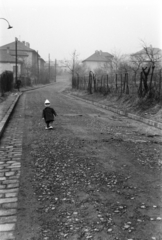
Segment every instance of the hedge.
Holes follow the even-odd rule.
[[[8,92],[12,90],[13,88],[13,72],[9,71],[4,71],[0,76],[0,89],[1,95],[4,95],[5,92]]]

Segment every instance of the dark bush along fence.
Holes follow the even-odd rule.
[[[1,74],[0,75],[0,93],[2,97],[6,91],[7,92],[14,90],[13,89],[13,88],[17,88],[17,84],[14,80],[13,76],[13,72],[11,71],[5,71]],[[24,77],[22,76],[17,79],[21,80],[21,84],[20,87],[29,86],[31,86],[31,82],[32,83],[30,78],[28,77]],[[50,82],[50,81],[45,74],[42,73],[39,78],[40,79],[34,82],[36,84],[40,83],[45,84],[51,83]]]
[[[21,86],[19,87],[27,86],[31,86],[31,79],[29,77],[25,77],[21,76],[20,78],[21,82]],[[16,89],[16,85],[15,83],[15,87]]]
[[[0,76],[0,90],[2,97],[6,91],[7,92],[8,92],[12,90],[13,88],[13,72],[9,71],[4,71]]]
[[[111,93],[113,93],[117,95],[136,95],[141,98],[148,97],[154,98],[154,99],[158,100],[162,99],[162,70],[156,70],[156,71],[146,74],[145,75],[143,71],[137,74],[135,74],[132,72],[128,72],[106,75],[97,75],[93,74],[90,70],[89,75],[83,76],[79,76],[78,74],[72,78],[72,88],[77,89],[83,90],[87,90],[90,94],[97,92],[101,93],[105,95]]]

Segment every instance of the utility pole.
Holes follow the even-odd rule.
[[[15,83],[17,83],[17,77],[18,73],[17,68],[18,68],[17,63],[17,42],[18,40],[15,36],[15,51],[16,55],[15,53],[16,57],[15,62],[16,60],[15,64],[16,64],[15,74]]]
[[[55,71],[54,82],[56,82],[57,69],[57,60],[55,58]]]
[[[37,50],[37,74],[38,84],[39,82],[39,55]]]
[[[49,83],[50,81],[50,53],[49,55]]]
[[[72,73],[72,78],[74,78],[75,70],[75,65],[76,53],[76,49],[73,53],[73,60]]]

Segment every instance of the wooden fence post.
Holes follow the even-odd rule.
[[[161,86],[162,76],[161,72],[162,70],[160,70],[160,74],[159,85],[159,101],[161,98]]]
[[[138,96],[141,97],[142,97],[142,70],[140,73],[140,82],[138,90]]]
[[[107,93],[109,91],[109,87],[108,80],[108,73],[107,75]]]
[[[129,94],[129,82],[128,73],[126,73],[126,94]]]
[[[77,74],[77,89],[79,89],[80,85],[80,81],[79,74]]]
[[[96,92],[96,76],[93,74],[94,87],[94,92]]]
[[[125,87],[126,83],[127,79],[126,81],[127,76],[125,75],[127,74],[126,72],[124,76],[123,89],[123,93],[125,93]]]
[[[117,84],[118,77],[116,73],[116,80],[115,78],[116,82],[116,92],[118,87]]]
[[[85,75],[83,78],[83,88],[85,91]]]
[[[90,70],[89,75],[89,81],[88,85],[89,93],[92,94],[92,72]]]
[[[121,96],[122,94],[122,72],[121,74]]]

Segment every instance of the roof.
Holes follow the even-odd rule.
[[[162,54],[162,50],[159,48],[147,47],[147,50],[149,54],[154,54],[154,55],[158,54]],[[133,54],[130,55],[133,56],[134,56],[146,54],[146,51],[144,47],[143,49]]]
[[[25,46],[25,42],[23,42],[17,41],[17,55],[21,57],[26,57],[28,56],[28,52],[34,52],[36,53],[38,57],[40,57],[39,53],[35,50],[30,48],[29,46],[30,46],[29,43],[26,43],[27,44],[29,45],[26,45]],[[0,47],[0,52],[1,50],[5,50],[9,49],[11,55],[14,55],[12,56],[16,55],[15,53],[15,49],[16,45],[15,42],[15,41],[8,44],[4,45]],[[42,60],[40,61],[45,62],[43,58],[40,59]]]
[[[81,62],[91,61],[100,62],[109,62],[113,57],[113,55],[112,55],[107,52],[98,51],[96,50],[94,54],[91,55],[91,56]]]
[[[30,51],[31,52],[32,51],[36,51],[32,49],[25,45],[23,42],[17,41],[17,50],[24,51]],[[5,51],[8,47],[10,50],[15,50],[15,42],[15,41],[8,44],[4,45],[0,47],[0,50],[5,49]]]
[[[15,63],[15,57],[10,55],[10,54],[5,51],[1,50],[0,53],[0,62],[3,63],[1,62],[8,63]],[[17,61],[17,62],[21,63],[22,62],[19,58]]]
[[[40,60],[45,63],[46,61],[41,57],[40,56]]]

